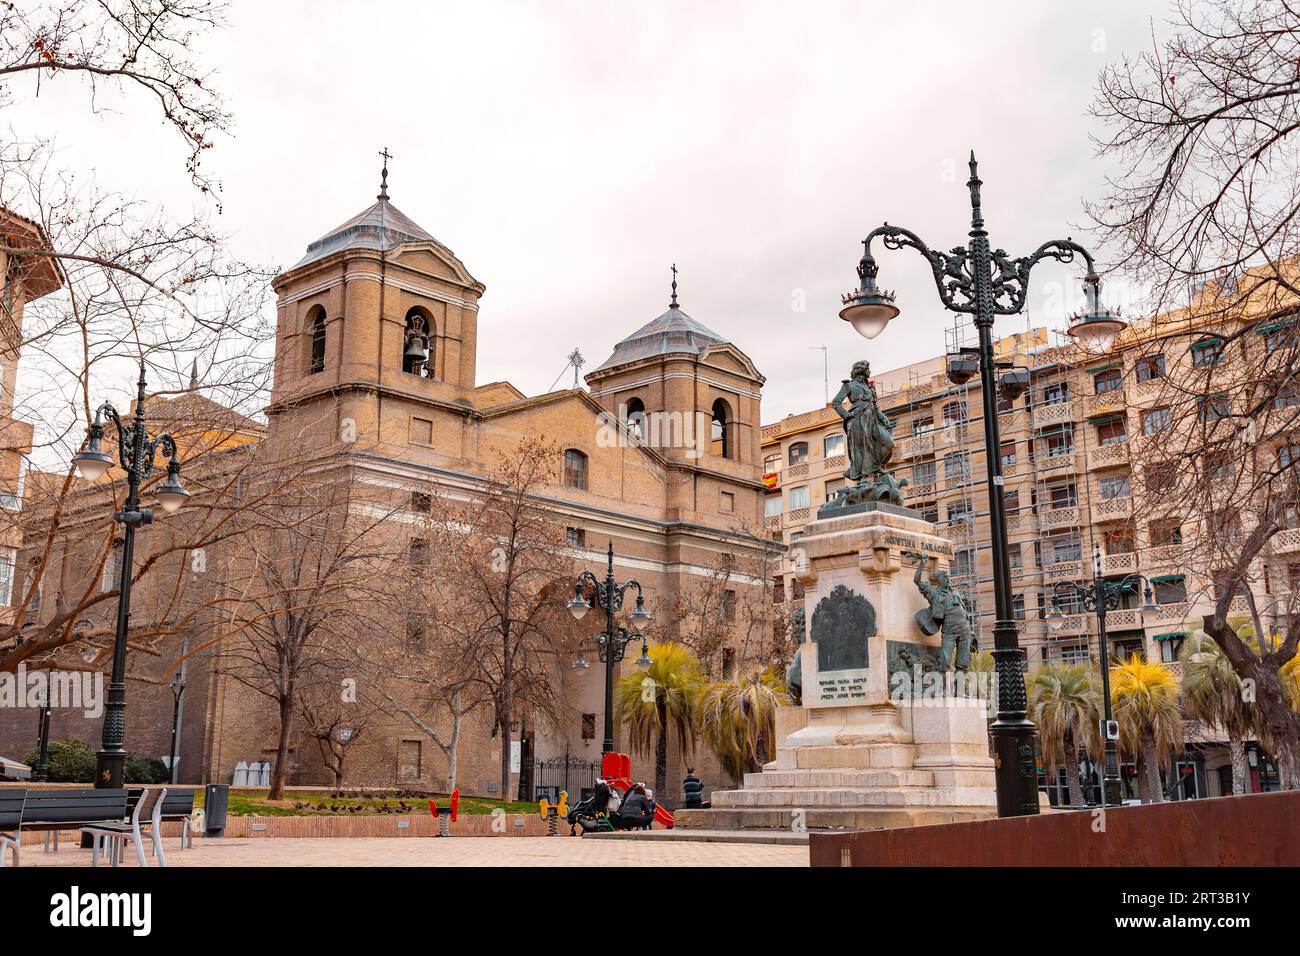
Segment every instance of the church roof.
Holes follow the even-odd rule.
[[[418,241],[436,241],[433,236],[394,206],[384,194],[368,208],[308,245],[306,255],[294,265],[295,269],[340,250],[360,248],[378,250],[390,249],[405,242]]]
[[[712,346],[726,344],[727,340],[688,315],[675,302],[665,313],[638,329],[615,346],[612,354],[595,372],[647,358],[669,354],[701,354]]]

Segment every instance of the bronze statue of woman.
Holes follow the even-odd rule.
[[[869,380],[870,366],[868,361],[859,361],[852,367],[851,378],[844,381],[832,402],[832,406],[842,419],[850,464],[844,475],[855,486],[864,484],[875,475],[882,472],[892,455],[893,445],[892,429],[896,423],[880,410],[875,390]]]

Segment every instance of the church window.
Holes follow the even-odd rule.
[[[567,449],[564,454],[564,482],[567,487],[584,490],[587,488],[588,459],[584,453],[575,449]]]
[[[724,399],[718,399],[713,403],[712,410],[711,435],[713,454],[726,458],[735,458],[735,453],[733,442],[734,423],[732,419],[730,407]]]
[[[325,367],[326,333],[324,308],[318,305],[313,308],[309,314],[310,344],[310,357],[309,374],[317,374],[323,372]]]
[[[628,432],[639,440],[644,441],[647,435],[646,426],[646,412],[644,402],[638,398],[633,398],[627,401],[625,424]]]
[[[405,332],[403,348],[403,372],[432,378],[436,365],[435,358],[434,331],[432,321],[424,311],[417,307],[408,311],[405,321]]]

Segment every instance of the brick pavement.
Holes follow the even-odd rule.
[[[688,867],[697,866],[809,866],[808,847],[671,841],[592,840],[577,838],[523,838],[501,837],[307,839],[303,838],[239,838],[220,840],[196,839],[192,850],[178,851],[174,840],[166,840],[167,859],[171,867],[211,866],[218,867],[291,866],[299,867],[359,866],[584,866]],[[45,854],[39,845],[24,847],[22,866],[89,866],[91,851],[78,849],[70,839],[57,854]],[[128,848],[125,865],[134,866],[134,852]]]

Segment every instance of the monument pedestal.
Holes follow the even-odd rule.
[[[745,773],[742,789],[713,792],[711,810],[681,810],[675,824],[685,828],[877,828],[967,821],[996,817],[995,783],[987,727],[992,697],[991,676],[964,675],[946,680],[937,671],[939,636],[923,634],[916,615],[930,606],[912,581],[917,560],[904,558],[904,552],[923,554],[944,570],[952,558],[951,544],[913,510],[873,503],[823,510],[796,545],[796,573],[805,587],[809,635],[798,651],[802,683],[802,706],[783,709],[778,717],[776,757],[758,773]]]

